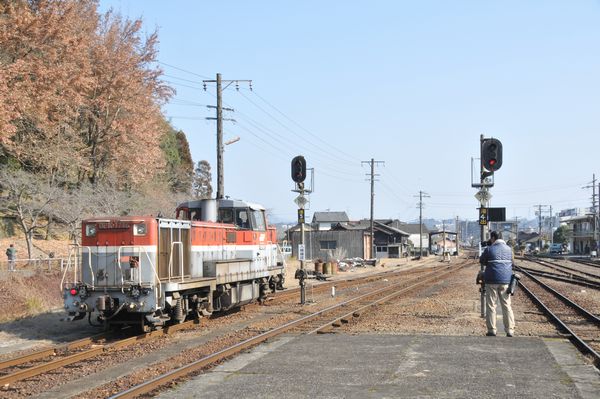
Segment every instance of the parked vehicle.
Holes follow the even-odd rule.
[[[552,254],[562,254],[563,252],[563,248],[562,244],[556,243],[554,243],[550,245],[549,249],[549,253]]]

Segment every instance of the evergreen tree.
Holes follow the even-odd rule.
[[[202,160],[198,162],[197,166],[194,171],[193,183],[192,187],[192,191],[195,198],[203,199],[212,197],[212,187],[211,182],[212,178],[211,173],[211,166],[206,160]]]

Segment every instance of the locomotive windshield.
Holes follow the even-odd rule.
[[[261,231],[265,231],[266,229],[266,224],[265,220],[264,211],[260,210],[251,210],[251,215],[253,230]]]
[[[263,210],[253,210],[249,208],[220,208],[218,212],[218,221],[222,223],[233,224],[242,229],[251,229],[257,231],[266,231],[266,223]]]

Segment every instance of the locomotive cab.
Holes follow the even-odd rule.
[[[260,205],[248,203],[242,201],[226,199],[217,200],[213,199],[204,199],[196,201],[189,201],[182,204],[177,208],[177,219],[181,220],[200,221],[206,221],[227,224],[232,224],[239,229],[258,231],[267,231],[267,223],[264,208]]]

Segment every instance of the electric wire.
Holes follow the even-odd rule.
[[[289,141],[273,130],[265,126],[251,117],[225,101],[222,102],[227,106],[236,109],[235,113],[252,125],[255,129],[260,131],[285,146],[286,149],[291,149]],[[316,166],[320,166],[330,172],[332,172],[327,176],[343,179],[347,181],[351,180],[330,174],[333,173],[350,176],[354,176],[362,172],[357,171],[356,173],[349,172],[348,170],[343,170],[332,166],[330,159],[319,155],[315,155],[314,162]],[[296,142],[294,149],[302,148],[311,153],[314,149],[303,144],[299,146]],[[351,164],[358,169],[361,166],[358,164]],[[217,97],[213,94],[209,93],[210,96]],[[319,173],[323,173],[323,170],[319,170]]]
[[[339,162],[354,166],[356,163],[346,160],[348,159],[338,157],[333,155],[331,151],[326,151],[322,146],[308,140],[300,134],[296,132],[266,110],[261,106],[251,99],[240,90],[239,94],[249,102],[268,116],[274,121],[286,130],[298,137],[302,142],[307,142],[315,146],[313,150],[318,150],[327,156],[336,158]],[[326,143],[325,145],[330,149],[334,149],[334,147]]]
[[[304,127],[284,113],[278,108],[273,105],[260,95],[257,91],[253,89],[252,93],[267,105],[276,111],[285,118],[292,123],[302,130],[323,143],[323,144],[330,145],[317,135],[313,133],[309,130]],[[336,151],[359,162],[361,160],[343,151],[338,148],[335,148]]]
[[[204,79],[212,79],[208,77],[182,68],[160,61],[156,61],[157,63],[186,73],[203,78]]]

